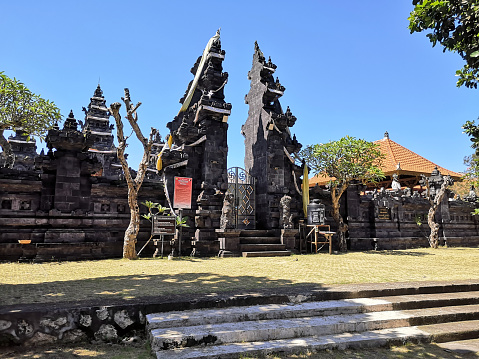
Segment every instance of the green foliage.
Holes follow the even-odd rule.
[[[464,132],[469,136],[472,143],[471,147],[475,150],[474,154],[465,158],[464,163],[467,167],[465,176],[465,179],[470,180],[475,186],[479,185],[479,180],[478,182],[479,174],[479,125],[476,125],[475,121],[467,121],[463,126]]]
[[[478,24],[479,16],[479,3],[475,0],[413,0],[414,9],[411,13],[409,19],[409,28],[411,33],[431,30],[426,35],[429,39],[433,47],[440,43],[443,47],[443,51],[447,51],[457,52],[466,62],[465,66],[461,69],[456,71],[456,74],[459,78],[457,82],[458,87],[465,86],[469,88],[477,88],[479,80],[479,28]]]
[[[381,162],[385,157],[380,151],[378,145],[364,140],[346,136],[337,141],[331,141],[325,144],[308,145],[299,155],[303,157],[314,174],[325,174],[330,177],[333,186],[348,184],[353,180],[358,180],[364,183],[369,183],[377,181],[384,178],[384,174],[380,168]]]
[[[414,217],[415,223],[419,226],[421,226],[423,221],[423,215],[415,215],[415,219]]]
[[[179,227],[190,227],[186,223],[188,219],[188,217],[186,216],[181,218],[181,220],[179,216],[177,216],[176,219],[176,226]]]
[[[0,131],[21,129],[26,133],[33,136],[43,137],[47,130],[51,129],[61,118],[60,111],[54,103],[39,96],[33,93],[21,82],[15,79],[11,79],[2,72],[0,72]]]
[[[475,121],[467,121],[462,127],[465,133],[469,136],[472,143],[471,148],[475,149],[476,155],[479,155],[479,129],[478,125],[476,125]]]
[[[164,207],[161,204],[152,202],[153,201],[145,201],[140,203],[142,204],[148,208],[148,212],[147,214],[143,214],[142,217],[150,221],[151,221],[151,217],[154,215],[159,215],[157,214],[163,215],[171,209]]]

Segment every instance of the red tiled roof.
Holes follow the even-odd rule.
[[[379,145],[380,151],[385,155],[385,159],[383,161],[382,169],[385,175],[389,176],[395,173],[413,175],[430,175],[436,166],[442,175],[449,175],[456,180],[463,176],[459,173],[448,170],[430,161],[410,150],[389,139],[387,133],[384,138],[373,142]],[[330,177],[322,175],[316,175],[309,180],[310,186],[321,185],[328,183]]]

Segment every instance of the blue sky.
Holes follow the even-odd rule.
[[[412,8],[411,1],[348,0],[340,1],[210,1],[23,1],[2,1],[0,70],[22,81],[33,91],[55,102],[65,118],[72,109],[77,119],[83,120],[82,106],[87,106],[99,81],[108,104],[121,100],[124,87],[129,87],[133,101],[143,103],[139,110],[140,126],[148,133],[151,126],[158,128],[163,138],[168,132],[165,124],[172,120],[180,108],[179,101],[193,76],[189,71],[211,36],[221,27],[222,46],[226,53],[224,68],[230,75],[225,90],[226,101],[233,105],[228,134],[229,153],[228,166],[243,166],[244,143],[240,130],[247,117],[248,106],[244,104],[244,97],[250,88],[247,73],[251,67],[255,39],[261,49],[278,67],[276,73],[286,90],[280,101],[283,107],[289,106],[298,119],[292,130],[303,145],[325,142],[348,135],[372,141],[383,138],[384,132],[388,130],[391,139],[442,166],[455,171],[464,171],[463,158],[471,153],[469,137],[462,133],[461,124],[478,117],[477,90],[455,88],[455,70],[463,66],[458,54],[444,53],[439,47],[433,49],[424,34],[409,34],[407,18]],[[132,168],[136,167],[142,154],[138,142],[132,139],[128,148]]]

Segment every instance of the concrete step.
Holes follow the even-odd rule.
[[[389,289],[387,284],[380,288],[374,285],[366,286],[343,293],[339,285],[333,294],[325,296],[335,300],[281,304],[273,304],[152,314],[147,316],[147,327],[150,332],[151,345],[158,358],[238,358],[245,355],[262,356],[273,353],[295,353],[306,350],[337,349],[377,346],[392,344],[402,344],[407,341],[431,341],[440,342],[479,338],[479,293],[476,286],[464,282],[448,285],[424,284],[419,286],[415,282],[409,287],[397,284]]]
[[[469,320],[467,321],[460,321],[426,325],[418,326],[418,330],[419,329],[430,334],[430,340],[439,343],[479,338],[479,320]]]
[[[163,328],[217,324],[223,323],[275,319],[286,319],[319,316],[350,314],[355,314],[374,311],[383,311],[392,310],[392,303],[378,298],[359,298],[355,299],[338,300],[317,302],[308,302],[297,304],[276,304],[260,305],[244,307],[233,307],[218,309],[209,309],[148,314],[146,317],[148,330]]]
[[[292,251],[286,250],[283,251],[258,251],[242,252],[242,256],[245,257],[267,257],[286,256],[290,256]]]
[[[276,237],[272,236],[274,237],[240,237],[240,244],[277,244],[281,243],[281,239],[280,237]]]
[[[205,346],[199,347],[179,348],[172,350],[162,350],[156,352],[157,359],[169,358],[174,359],[206,359],[219,358],[223,359],[234,358],[239,358],[245,356],[253,356],[263,357],[270,354],[279,353],[283,355],[296,353],[307,350],[316,351],[330,349],[340,349],[368,347],[376,347],[390,345],[400,345],[409,341],[426,341],[429,335],[415,327],[401,327],[399,328],[385,329],[374,331],[369,331],[358,333],[344,333],[329,335],[276,340],[234,343],[215,346]]]
[[[240,233],[240,237],[272,237],[277,236],[277,231],[275,230],[242,230]]]
[[[426,308],[410,310],[404,310],[400,312],[411,316],[410,325],[414,326],[450,322],[474,320],[479,320],[479,305],[475,304],[471,305],[454,306],[431,308]]]
[[[203,324],[217,324],[221,323],[273,319],[283,319],[320,316],[363,313],[372,312],[426,308],[479,304],[479,292],[446,293],[394,296],[323,301],[307,302],[296,304],[272,304],[238,307],[232,307],[217,309],[205,309],[186,311],[178,311],[162,313],[147,314],[147,329],[151,329],[198,325]]]
[[[442,293],[407,295],[385,296],[375,297],[391,303],[391,309],[399,310],[414,309],[419,309],[429,307],[454,306],[473,304],[479,304],[479,291],[471,291],[467,292],[460,292]]]
[[[285,245],[283,244],[266,244],[262,243],[264,244],[240,244],[240,250],[243,252],[251,252],[270,251],[284,251],[285,249]]]
[[[347,332],[358,332],[400,327],[412,326],[418,324],[425,324],[462,321],[467,320],[479,319],[479,305],[466,305],[449,307],[429,308],[418,310],[371,312],[365,313],[320,316],[312,317],[304,317],[288,319],[274,319],[236,322],[232,321],[215,324],[205,324],[189,326],[160,328],[151,330],[151,339],[152,347],[155,351],[165,349],[206,344],[213,344],[217,345],[227,343],[259,341],[336,334]]]
[[[207,344],[212,344],[216,345],[230,343],[261,341],[323,335],[337,334],[347,332],[361,332],[365,331],[408,326],[411,316],[404,314],[399,311],[378,312],[344,315],[337,315],[322,317],[311,317],[287,319],[279,319],[230,323],[224,323],[212,325],[204,325],[185,327],[176,327],[151,330],[151,342],[154,351],[167,349]]]
[[[417,327],[404,327],[392,328],[356,333],[343,333],[328,335],[288,339],[235,343],[215,346],[180,348],[167,351],[156,351],[157,359],[167,358],[176,359],[183,359],[238,358],[246,355],[262,357],[273,353],[290,354],[307,350],[316,351],[330,349],[336,349],[382,347],[392,345],[401,345],[407,342],[424,342],[437,341],[437,333],[447,334],[449,338],[456,338],[469,337],[478,338],[479,321],[474,321],[457,323],[462,329],[450,325],[454,323],[446,323]],[[451,342],[447,345],[441,344],[446,348],[460,349],[469,352],[479,351],[479,340]]]

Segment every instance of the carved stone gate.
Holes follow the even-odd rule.
[[[255,191],[255,178],[250,175],[247,171],[239,167],[233,167],[228,169],[228,192],[234,195],[234,214],[235,228],[240,229],[255,229],[255,214],[256,210]]]

